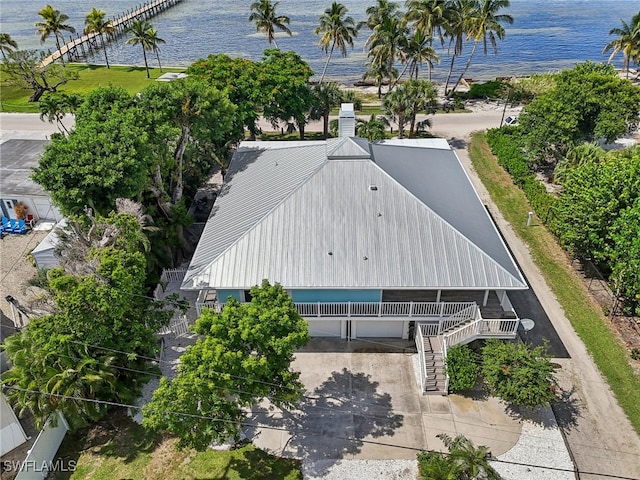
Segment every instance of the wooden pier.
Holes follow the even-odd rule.
[[[175,5],[183,0],[150,0],[150,1],[123,13],[115,18],[111,19],[111,24],[115,30],[108,36],[112,39],[125,34],[135,20],[147,20]],[[84,35],[76,34],[76,38],[70,37],[69,42],[43,60],[42,66],[46,66],[66,55],[67,59],[71,62],[79,60],[94,52],[105,47],[98,41],[101,33],[94,32]]]

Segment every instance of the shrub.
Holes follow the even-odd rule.
[[[482,374],[491,394],[497,396],[510,403],[532,408],[539,405],[547,405],[556,398],[557,384],[554,374],[555,368],[551,362],[547,344],[533,348],[522,342],[515,344],[489,338],[482,350]]]
[[[449,375],[449,391],[454,393],[469,390],[475,386],[480,369],[478,355],[466,345],[456,345],[449,349],[447,355],[445,369],[446,374]]]
[[[504,87],[505,83],[498,81],[490,81],[483,83],[473,83],[470,87],[469,91],[463,96],[466,98],[471,99],[498,98],[502,96],[502,91]]]

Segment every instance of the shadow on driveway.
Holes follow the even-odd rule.
[[[364,444],[376,438],[393,436],[395,431],[403,426],[404,416],[393,412],[391,394],[378,392],[379,383],[371,380],[371,376],[361,372],[354,373],[344,367],[341,371],[334,371],[329,378],[313,390],[311,394],[303,396],[296,411],[283,411],[281,416],[274,416],[265,409],[253,417],[259,424],[286,429],[291,436],[283,450],[283,455],[306,459],[317,471],[309,472],[316,476],[321,476],[338,460],[360,453]]]

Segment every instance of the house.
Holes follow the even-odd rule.
[[[58,209],[53,205],[49,196],[40,185],[31,180],[32,168],[37,166],[45,146],[48,142],[44,140],[18,139],[10,139],[0,144],[0,158],[2,158],[2,166],[0,170],[0,207],[2,216],[10,218],[16,218],[14,206],[20,202],[27,207],[26,213],[27,217],[36,220],[61,220],[62,216]]]
[[[197,307],[221,308],[230,296],[242,302],[250,300],[249,289],[264,279],[281,284],[290,293],[302,316],[308,321],[311,335],[348,339],[370,337],[416,338],[420,352],[430,347],[425,342],[439,343],[431,349],[446,353],[446,346],[484,337],[514,338],[519,321],[508,299],[508,291],[528,289],[528,285],[453,150],[444,139],[405,139],[372,143],[354,136],[353,117],[342,110],[340,129],[345,136],[324,141],[288,142],[243,142],[232,159],[221,190],[185,276],[181,289],[199,292]]]

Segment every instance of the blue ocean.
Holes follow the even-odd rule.
[[[485,57],[480,46],[466,77],[476,79],[489,79],[499,76],[524,75],[537,72],[556,71],[586,60],[607,61],[608,55],[602,55],[603,46],[614,37],[608,34],[610,29],[621,25],[621,18],[628,22],[640,9],[639,0],[511,0],[511,6],[503,12],[514,16],[514,25],[506,25],[505,39],[499,43],[497,56],[491,49]],[[163,65],[185,66],[212,53],[225,53],[257,60],[267,46],[266,38],[255,31],[255,27],[248,20],[252,0],[183,0],[183,2],[152,19],[159,36],[167,42],[160,47],[160,55]],[[51,38],[41,45],[33,24],[39,20],[37,12],[48,3],[69,16],[69,23],[81,32],[85,15],[94,7],[104,10],[110,18],[138,5],[141,1],[115,0],[93,0],[89,2],[74,0],[0,0],[0,28],[18,42],[20,48],[55,50],[55,40]],[[321,71],[326,57],[317,45],[318,37],[312,33],[323,11],[330,5],[331,0],[281,0],[277,12],[289,16],[293,36],[277,36],[278,45],[283,50],[294,50],[306,60],[318,75]],[[364,28],[345,59],[335,53],[327,71],[329,77],[345,83],[360,80],[365,70],[366,54],[364,45],[369,32]],[[140,48],[125,44],[122,38],[108,47],[110,62],[118,64],[143,64]],[[342,0],[355,21],[365,20],[365,9],[373,4],[374,0]],[[442,82],[446,76],[450,60],[445,47],[437,49],[442,62],[434,67],[433,78]],[[86,59],[92,63],[104,63],[103,54]],[[620,67],[623,59],[620,55],[613,62]],[[464,58],[471,48],[470,44],[465,47]],[[458,60],[458,66],[462,68],[464,60]],[[152,55],[149,63],[154,64],[155,60]]]

